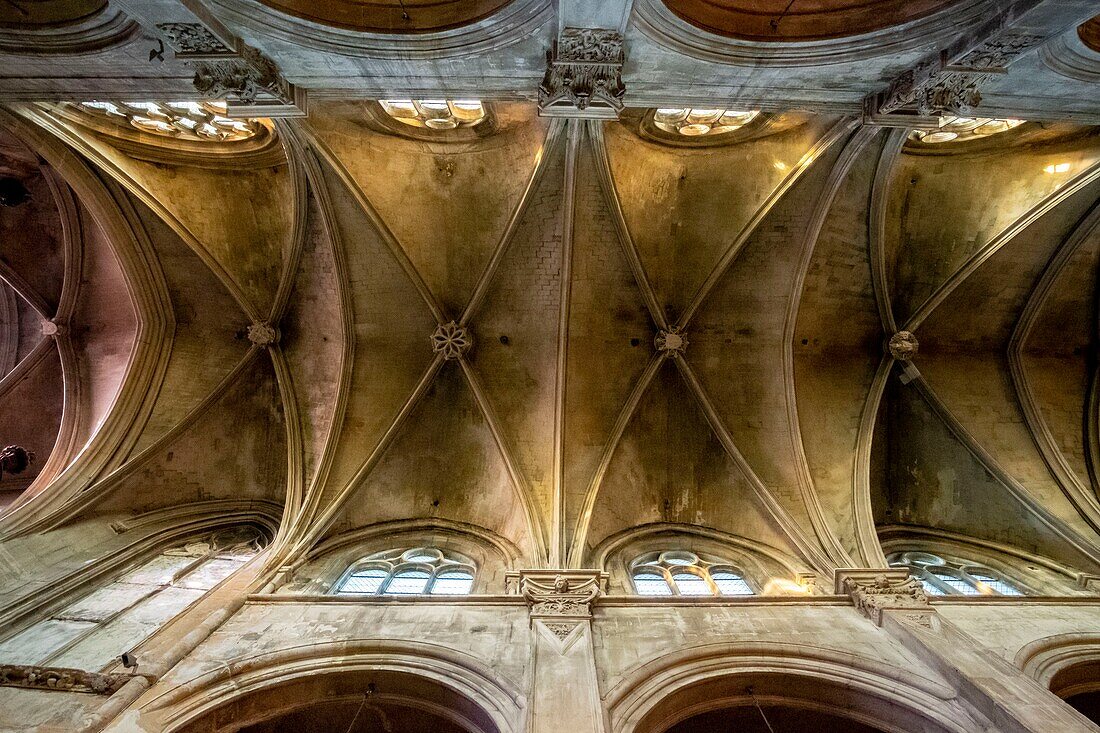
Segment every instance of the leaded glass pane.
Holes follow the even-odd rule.
[[[636,573],[633,578],[636,591],[639,595],[648,596],[671,596],[672,592],[663,576],[658,574],[648,573]]]
[[[1009,596],[1020,596],[1024,595],[1020,591],[1003,580],[986,574],[972,574],[973,577],[990,587],[997,594]]]
[[[384,595],[416,595],[424,593],[425,589],[430,578],[430,574],[426,572],[417,570],[405,570],[394,576],[384,591]]]
[[[366,595],[376,594],[389,573],[385,570],[378,568],[372,568],[353,572],[343,583],[339,589],[339,593]]]
[[[703,578],[695,574],[682,572],[673,574],[673,579],[676,585],[678,592],[683,596],[703,596],[712,594],[711,589]]]
[[[979,591],[968,583],[960,578],[944,573],[934,573],[935,577],[958,593],[964,595],[980,595]]]
[[[473,585],[473,576],[467,572],[461,571],[451,571],[439,574],[433,583],[430,591],[432,595],[468,595]]]
[[[742,577],[734,573],[727,571],[713,571],[711,576],[721,595],[730,596],[745,596],[754,595],[753,590]]]
[[[927,595],[941,596],[945,595],[944,591],[930,581],[921,578],[921,583],[924,590]]]

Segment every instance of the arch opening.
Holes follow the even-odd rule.
[[[377,667],[326,671],[321,670],[253,690],[222,704],[179,728],[174,728],[174,733],[275,733],[283,730],[301,733],[319,733],[337,730],[362,733],[384,730],[408,733],[507,733],[482,706],[461,692],[425,676],[377,665]]]

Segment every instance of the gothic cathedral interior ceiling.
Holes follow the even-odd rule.
[[[83,733],[863,733],[1096,733],[1100,718],[1100,3],[1080,0],[0,0],[0,732]]]

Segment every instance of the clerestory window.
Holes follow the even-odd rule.
[[[76,106],[84,112],[155,135],[190,140],[225,142],[245,140],[254,137],[261,129],[260,123],[250,119],[230,118],[225,103],[217,101],[179,101],[167,102],[139,101],[131,102],[109,101],[85,101]]]
[[[731,564],[720,560],[704,560],[694,553],[685,551],[672,550],[656,553],[650,553],[635,560],[630,567],[635,590],[638,595],[651,596],[749,596],[756,594],[741,572]]]
[[[908,569],[912,576],[920,581],[926,593],[933,596],[960,595],[976,596],[983,595],[1024,596],[1024,592],[990,569],[965,561],[950,561],[936,555],[924,552],[911,551],[891,553],[887,558],[890,566]]]
[[[142,642],[256,555],[265,541],[257,529],[241,527],[207,535],[167,550],[126,573],[114,581],[69,604],[49,618],[38,622],[0,643],[0,663],[52,666],[99,671],[111,665],[119,656]]]
[[[380,107],[392,118],[407,125],[437,130],[450,130],[460,127],[472,127],[484,121],[488,114],[482,102],[478,100],[379,100]]]
[[[468,595],[472,589],[475,576],[475,567],[470,561],[431,547],[421,547],[405,550],[392,550],[372,555],[357,561],[337,584],[333,592],[342,595],[371,596]]]

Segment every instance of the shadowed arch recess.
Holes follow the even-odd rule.
[[[788,0],[663,0],[668,8],[680,18],[704,30],[727,37],[753,41],[802,42],[837,38],[864,34],[916,20],[951,6],[954,0],[803,0],[793,3]]]

